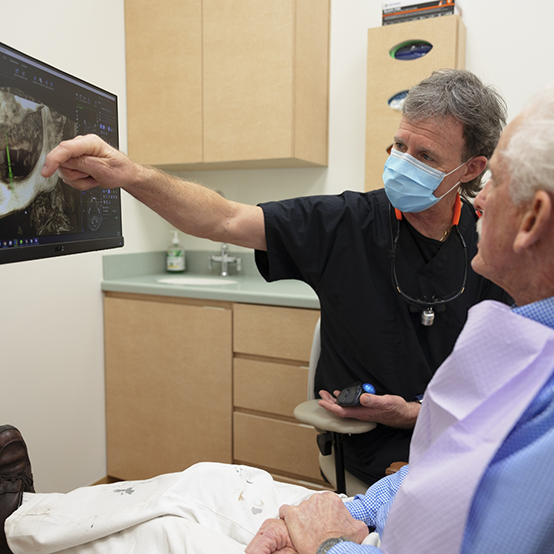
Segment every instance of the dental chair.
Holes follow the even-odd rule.
[[[314,331],[309,367],[307,394],[308,400],[298,405],[294,411],[295,418],[304,423],[315,427],[318,432],[318,445],[320,450],[319,463],[322,474],[338,493],[344,493],[350,496],[366,493],[367,485],[344,469],[343,442],[344,435],[365,433],[372,430],[376,427],[376,423],[341,417],[334,415],[318,405],[318,401],[315,397],[314,388],[315,373],[321,350],[320,325],[319,319]]]

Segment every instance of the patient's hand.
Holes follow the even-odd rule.
[[[293,545],[285,523],[282,519],[267,519],[261,526],[257,533],[249,544],[245,550],[245,554],[298,554]]]
[[[300,554],[310,554],[315,553],[320,544],[330,538],[342,537],[349,541],[360,544],[369,533],[368,528],[364,522],[354,519],[337,494],[333,493],[315,494],[295,507],[285,505],[281,506],[279,514],[284,520],[294,546]]]
[[[416,402],[406,402],[402,397],[394,395],[377,395],[366,393],[362,394],[360,398],[361,406],[355,407],[343,407],[338,405],[336,398],[341,391],[334,391],[334,396],[327,391],[321,390],[320,393],[321,399],[318,404],[325,409],[341,417],[348,418],[352,418],[364,421],[370,421],[397,428],[414,428],[420,408],[420,404]]]

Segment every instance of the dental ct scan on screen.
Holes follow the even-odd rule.
[[[118,148],[118,125],[117,96],[26,55],[0,42],[0,264],[119,247],[123,246],[120,189],[104,190],[98,187],[85,192],[78,191],[65,184],[56,173],[51,178],[44,178],[40,174],[46,155],[63,140],[90,133],[96,134],[114,147]]]

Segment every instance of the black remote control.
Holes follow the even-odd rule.
[[[337,398],[337,404],[344,407],[351,407],[360,405],[360,398],[362,394],[366,393],[375,394],[375,389],[372,384],[364,383],[356,383],[347,387],[342,390]]]

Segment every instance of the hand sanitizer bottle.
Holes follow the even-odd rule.
[[[168,248],[166,252],[166,270],[173,273],[178,272],[185,272],[185,251],[183,247],[179,242],[178,235],[178,231],[173,231],[173,235],[172,244]]]

